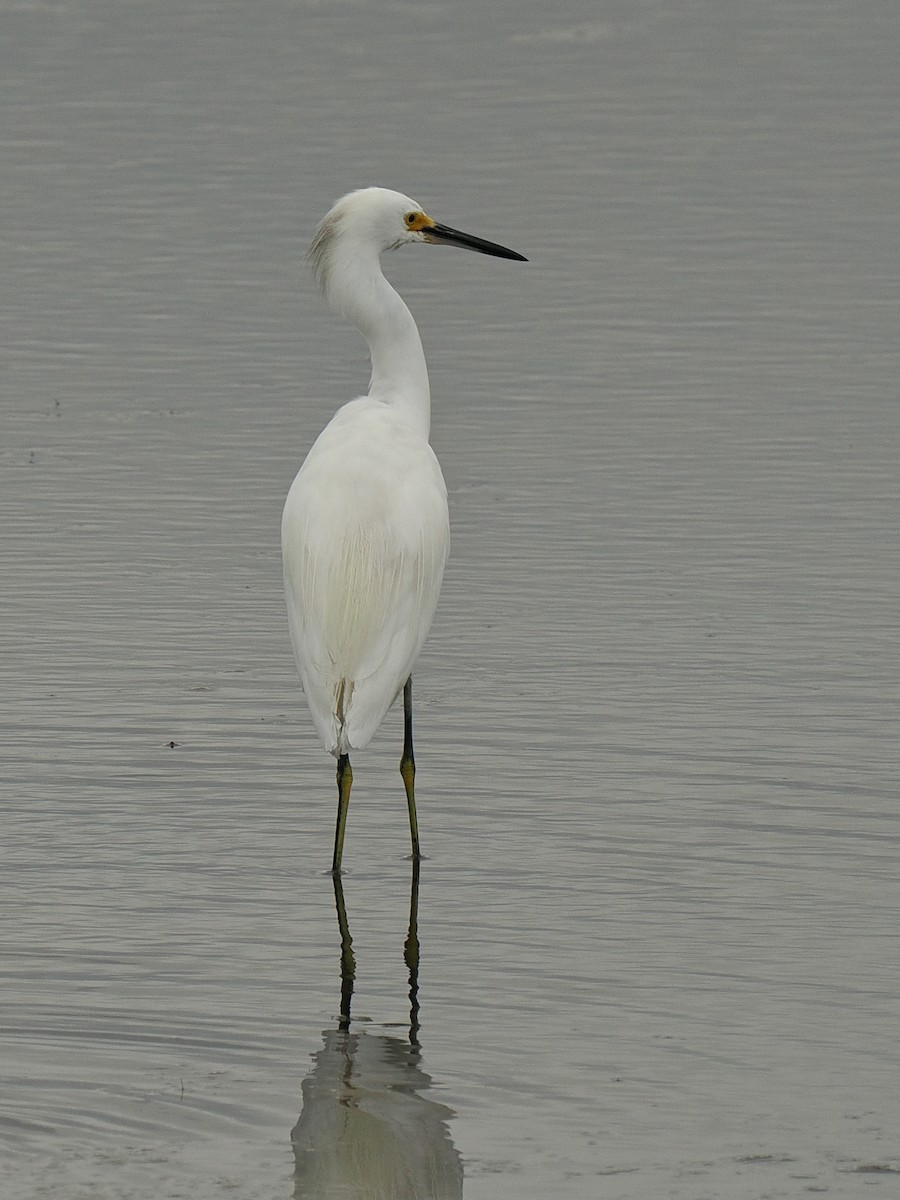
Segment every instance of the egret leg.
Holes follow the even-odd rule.
[[[340,875],[342,854],[352,780],[352,772],[348,754],[339,755],[337,767],[338,807],[333,859],[332,872],[334,876]]]
[[[406,682],[403,693],[404,717],[404,743],[400,766],[400,772],[404,783],[408,803],[413,862],[418,862],[421,858],[419,842],[414,788],[415,772],[415,763],[413,747],[412,712],[412,680],[410,675]]]

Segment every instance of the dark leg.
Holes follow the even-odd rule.
[[[404,686],[403,696],[404,710],[404,741],[403,752],[400,764],[400,771],[405,787],[408,802],[413,861],[418,862],[422,857],[420,852],[414,791],[415,763],[413,748],[412,717],[412,681],[410,676]]]
[[[333,858],[332,875],[340,875],[343,844],[346,825],[352,779],[352,772],[348,754],[339,756],[337,764],[338,808]]]

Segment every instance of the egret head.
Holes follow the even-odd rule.
[[[308,254],[319,283],[327,293],[335,270],[349,257],[360,259],[378,257],[383,251],[418,242],[456,246],[497,257],[525,261],[524,256],[497,244],[466,234],[436,222],[414,200],[398,192],[376,187],[371,187],[349,193],[338,200],[319,225]]]

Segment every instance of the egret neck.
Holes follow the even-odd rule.
[[[344,269],[331,278],[340,278],[340,284],[329,290],[330,302],[359,328],[369,345],[372,370],[368,394],[370,398],[390,405],[427,440],[430,432],[430,389],[424,352],[415,322],[405,302],[387,280],[382,272],[378,255],[368,247],[363,253],[358,246],[355,253],[344,258]]]

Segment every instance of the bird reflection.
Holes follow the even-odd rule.
[[[351,1032],[351,1007],[355,977],[355,963],[340,875],[333,876],[341,946],[341,1005],[337,1028],[323,1031],[323,1047],[313,1057],[314,1066],[302,1084],[302,1111],[291,1135],[295,1158],[295,1200],[460,1200],[463,1193],[463,1167],[448,1131],[452,1110],[419,1094],[431,1085],[431,1077],[423,1070],[419,1033],[418,973],[419,949],[417,926],[419,863],[413,863],[409,929],[403,952],[409,973],[409,1037],[380,1035],[365,1031]]]

